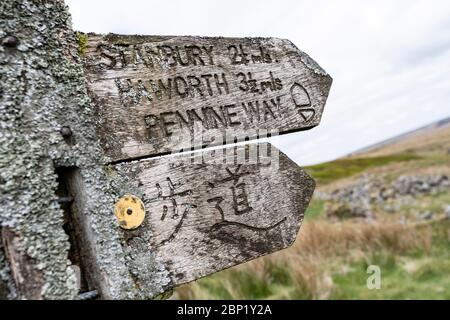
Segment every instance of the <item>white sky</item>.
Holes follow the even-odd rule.
[[[386,1],[356,1],[240,0],[215,1],[211,0],[146,0],[66,0],[72,15],[74,29],[85,32],[156,35],[255,36],[287,38],[317,61],[333,78],[333,83],[320,126],[311,130],[282,136],[271,140],[285,153],[299,164],[304,165],[331,160],[361,148],[440,119],[450,116],[450,1]]]

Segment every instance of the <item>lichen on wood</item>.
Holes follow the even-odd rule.
[[[76,35],[76,39],[78,46],[78,53],[80,56],[84,56],[86,47],[87,46],[88,36],[88,35],[81,32],[76,32],[75,35]]]
[[[94,111],[86,91],[85,78],[78,51],[78,46],[67,8],[61,0],[42,1],[32,0],[8,0],[0,2],[0,205],[0,229],[5,243],[5,229],[9,230],[6,238],[13,238],[13,247],[3,249],[17,256],[39,275],[39,279],[26,279],[36,285],[31,292],[20,286],[17,275],[22,266],[6,260],[0,247],[0,281],[9,298],[58,299],[76,299],[79,293],[75,268],[68,256],[70,246],[69,239],[63,228],[65,218],[56,194],[58,185],[55,170],[60,167],[69,168],[73,173],[72,181],[66,182],[71,186],[75,202],[70,206],[80,232],[80,245],[86,266],[86,273],[92,281],[91,286],[99,292],[100,298],[111,299],[147,298],[158,294],[162,289],[154,291],[136,290],[132,275],[126,265],[125,253],[120,245],[120,238],[112,210],[117,195],[109,191],[110,183],[102,168],[109,160],[103,157],[96,135]],[[69,140],[60,133],[62,127],[70,127],[72,134]]]

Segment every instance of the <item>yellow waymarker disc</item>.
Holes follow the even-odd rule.
[[[120,227],[127,229],[135,229],[141,225],[145,217],[145,211],[143,202],[138,197],[131,195],[127,194],[120,198],[116,203],[114,209],[114,213],[119,223]]]

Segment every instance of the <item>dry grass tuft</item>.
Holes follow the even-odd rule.
[[[308,299],[325,299],[329,297],[333,288],[332,273],[342,272],[342,266],[357,260],[365,259],[378,250],[387,250],[393,254],[401,254],[416,250],[430,251],[431,245],[432,233],[430,228],[414,228],[410,226],[391,222],[357,223],[349,221],[345,221],[334,223],[322,220],[305,222],[302,228],[298,239],[291,248],[242,265],[223,272],[214,279],[210,277],[202,282],[196,282],[177,288],[177,297],[185,299],[208,299],[226,296],[230,299],[260,298],[287,299],[303,298]],[[341,266],[341,271],[336,271],[337,266]]]

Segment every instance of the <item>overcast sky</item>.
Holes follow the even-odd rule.
[[[84,32],[159,35],[243,36],[260,36],[287,38],[317,61],[333,78],[333,83],[320,126],[311,130],[279,137],[274,142],[281,150],[298,163],[303,165],[327,161],[380,141],[429,123],[450,116],[450,1],[363,1],[359,1],[237,0],[216,1],[208,0],[164,0],[66,0],[71,12],[75,29]]]

